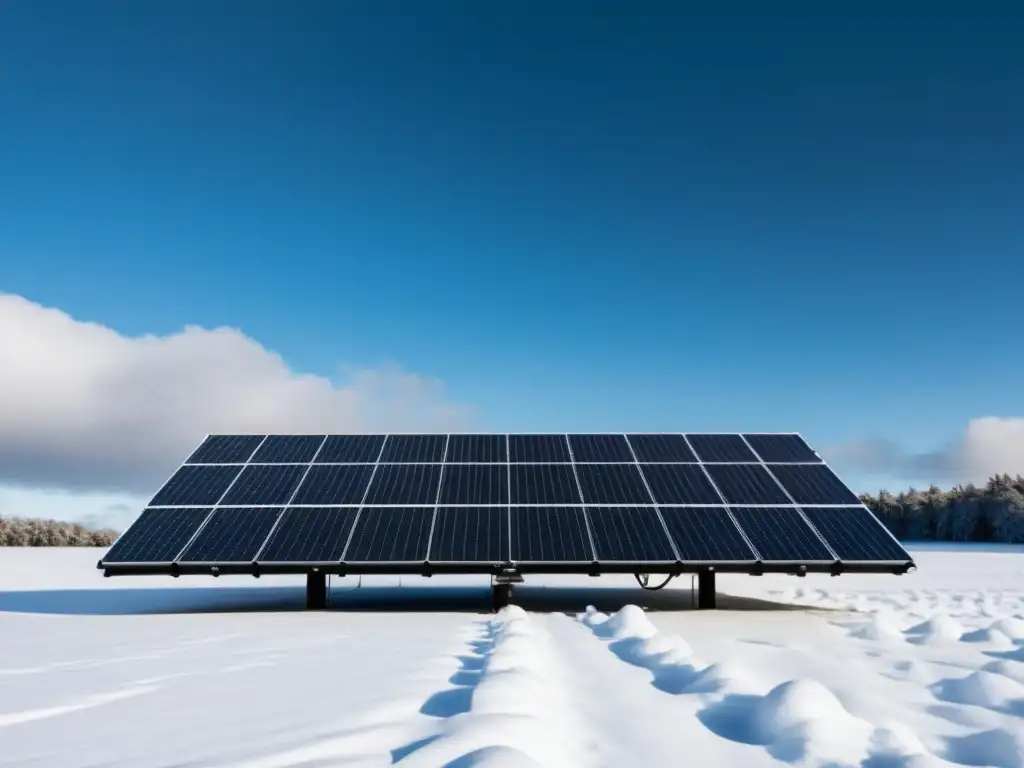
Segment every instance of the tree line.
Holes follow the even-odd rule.
[[[111,545],[117,537],[117,532],[108,529],[100,530],[92,529],[80,524],[53,520],[16,517],[0,517],[0,546],[25,547],[106,547]]]
[[[946,541],[1024,543],[1024,478],[1019,475],[1015,478],[1005,474],[993,476],[982,488],[973,484],[959,485],[949,490],[943,490],[934,485],[926,490],[911,489],[894,495],[883,490],[876,496],[865,494],[860,496],[861,500],[898,539],[910,541]]]

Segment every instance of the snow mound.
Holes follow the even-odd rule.
[[[808,679],[797,679],[780,684],[763,697],[754,714],[754,724],[759,736],[769,744],[790,728],[814,720],[841,719],[850,717],[832,691],[817,681]]]
[[[951,703],[972,705],[995,709],[1014,709],[1024,703],[1024,685],[1008,677],[988,671],[977,671],[963,678],[948,678],[937,682],[932,688],[937,697]]]
[[[731,660],[712,664],[698,672],[685,686],[685,690],[690,693],[710,693],[723,691],[732,692],[747,692],[752,690],[754,686],[746,669]]]
[[[450,768],[542,768],[542,764],[538,762],[522,751],[505,745],[497,745],[477,749],[449,763]]]
[[[1014,732],[999,728],[960,737],[951,737],[947,739],[948,749],[947,759],[966,765],[989,766],[996,768],[1024,768],[1024,732],[1018,729]]]
[[[962,642],[987,644],[998,648],[1007,649],[1014,647],[1013,640],[994,624],[987,628],[975,630],[964,634],[961,638]]]
[[[991,673],[1001,675],[1024,685],[1024,665],[1005,659],[999,659],[986,664],[980,669]]]
[[[962,625],[945,613],[939,613],[908,630],[907,634],[912,635],[918,644],[935,644],[960,640],[964,633],[964,629]]]
[[[873,755],[900,756],[924,755],[927,751],[920,739],[912,729],[901,723],[890,723],[886,725],[877,727],[871,737],[871,750]]]
[[[891,641],[903,639],[902,631],[896,618],[886,613],[881,613],[872,614],[871,619],[862,626],[858,628],[851,633],[853,637],[873,641]]]
[[[612,639],[631,638],[647,639],[657,635],[658,631],[647,617],[641,607],[631,604],[623,607],[618,611],[610,616],[601,626],[601,634]]]
[[[1006,617],[995,622],[991,625],[990,629],[1001,633],[1012,640],[1024,640],[1024,619],[1013,617]]]

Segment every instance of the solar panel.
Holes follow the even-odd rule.
[[[841,560],[853,562],[862,561],[882,561],[905,562],[912,560],[906,550],[897,543],[871,511],[862,506],[834,508],[806,507],[802,511]]]
[[[310,463],[325,440],[324,435],[269,435],[249,461],[253,463]]]
[[[209,435],[185,462],[195,464],[245,463],[265,439],[263,435]]]
[[[437,463],[443,460],[447,435],[389,435],[384,444],[383,452],[379,460],[383,462],[406,463]]]
[[[374,466],[367,464],[357,464],[339,465],[315,465],[310,468],[290,503],[301,505],[356,505],[362,502],[374,471]]]
[[[523,465],[510,465],[510,495],[512,504],[578,504],[582,503],[572,464],[525,464]]]
[[[508,465],[474,464],[461,464],[459,465],[446,465],[443,472],[439,502],[443,504],[474,505],[507,504],[509,500],[508,487]]]
[[[250,465],[244,468],[220,503],[227,505],[284,505],[289,501],[308,467],[300,465],[282,464],[280,465]]]
[[[835,559],[796,508],[752,508],[735,507],[730,510],[735,519],[764,561],[830,561]]]
[[[761,460],[765,462],[821,462],[820,458],[798,434],[747,434],[743,436],[749,445],[758,455]]]
[[[394,505],[398,506],[435,504],[437,497],[442,465],[438,464],[414,464],[410,465],[379,465],[374,475],[365,500],[365,504],[378,505]]]
[[[380,563],[424,562],[426,558],[429,541],[429,532],[434,513],[433,508],[405,507],[389,507],[385,508],[363,508],[354,526],[350,543],[343,556],[345,563],[375,562]]]
[[[675,558],[671,543],[655,507],[622,506],[618,507],[587,507],[586,512],[590,523],[597,561],[655,562],[673,562]]]
[[[767,570],[790,572],[795,563],[822,572],[850,563],[852,570],[882,572],[913,564],[910,556],[798,434],[661,433],[617,434],[211,435],[187,458],[99,563],[109,573],[149,572],[194,573],[216,564],[226,574],[264,566],[268,572],[288,572],[335,563],[341,572],[494,572],[509,559],[528,570],[592,573],[606,562],[611,570],[655,568],[677,561],[738,571],[768,563]]]
[[[634,457],[624,435],[602,434],[589,435],[583,434],[568,435],[571,453],[574,461],[578,463],[611,462],[634,462]]]
[[[705,467],[720,492],[728,503],[752,505],[791,504],[790,500],[768,472],[761,465],[743,464],[713,464]]]
[[[588,504],[649,504],[653,501],[636,464],[575,464],[584,502]]]
[[[133,524],[120,536],[105,556],[106,561],[114,563],[171,563],[202,525],[212,510],[208,508],[147,508]]]
[[[794,465],[775,464],[767,466],[797,504],[816,505],[828,504],[849,505],[860,505],[860,499],[840,481],[838,477],[825,464],[809,465]]]
[[[152,499],[149,506],[211,506],[216,504],[242,470],[241,466],[200,466],[186,465],[181,467]]]
[[[640,467],[655,500],[659,504],[720,504],[724,502],[706,474],[704,468],[698,465],[644,464]]]
[[[507,463],[507,440],[504,434],[453,434],[449,438],[446,461],[452,462]]]
[[[531,435],[511,434],[509,438],[509,460],[514,463],[535,462],[567,462],[571,461],[567,439],[565,435],[549,435],[535,434]]]
[[[260,563],[286,562],[333,563],[340,561],[358,512],[358,507],[291,507],[284,512],[258,557]]]
[[[594,558],[582,506],[566,507],[512,507],[509,512],[510,522],[511,560],[518,562],[592,562]]]
[[[698,563],[717,562],[754,562],[757,558],[726,509],[722,507],[674,507],[666,506],[660,508],[662,516],[674,542],[682,562]]]
[[[316,463],[375,463],[380,455],[386,437],[382,435],[329,435],[316,458]]]
[[[706,462],[722,462],[726,463],[757,462],[757,458],[740,435],[736,434],[688,434],[687,439],[701,461]]]
[[[179,562],[226,563],[253,562],[283,509],[270,507],[252,508],[224,508],[215,510],[195,538],[180,556]]]
[[[639,434],[628,436],[628,441],[638,462],[696,462],[697,458],[691,449],[684,436],[680,434]]]
[[[430,546],[430,561],[435,562],[460,562],[499,563],[509,559],[508,542],[509,515],[507,507],[442,507],[437,509]]]

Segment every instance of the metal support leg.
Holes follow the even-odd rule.
[[[511,601],[512,585],[507,583],[497,583],[492,586],[492,603],[493,611],[496,612],[509,605]]]
[[[325,609],[327,605],[327,598],[326,577],[324,573],[320,572],[307,573],[306,592],[307,608],[313,610],[318,610]]]
[[[712,570],[703,570],[698,573],[698,609],[714,609],[716,606],[715,581],[715,572]]]

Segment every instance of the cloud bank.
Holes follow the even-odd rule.
[[[939,484],[975,483],[982,484],[994,474],[1024,474],[1024,418],[1008,418],[991,416],[971,420],[962,435],[956,440],[934,451],[914,454],[904,451],[896,444],[885,439],[853,440],[821,450],[824,456],[839,467],[844,466],[868,473],[904,479],[911,478]]]
[[[236,329],[188,327],[173,335],[128,337],[102,325],[78,321],[62,311],[42,306],[15,295],[0,294],[0,483],[46,489],[152,494],[206,433],[257,432],[436,431],[465,428],[469,410],[446,402],[439,382],[392,367],[351,371],[343,383],[292,371],[282,359]]]

